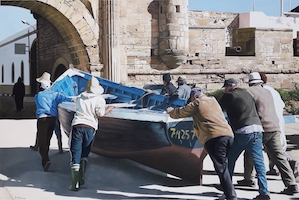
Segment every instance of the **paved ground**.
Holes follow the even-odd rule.
[[[63,144],[65,152],[62,154],[58,154],[57,141],[54,134],[51,143],[50,157],[52,162],[49,173],[42,170],[39,153],[28,148],[35,141],[36,123],[36,119],[10,120],[5,120],[0,120],[1,133],[0,134],[0,200],[47,200],[107,199],[193,199],[206,200],[217,199],[222,193],[212,186],[218,183],[218,178],[213,172],[213,164],[208,156],[204,162],[203,186],[193,185],[188,185],[175,178],[170,177],[166,174],[146,167],[125,159],[113,159],[91,154],[87,171],[86,183],[79,192],[68,191],[67,187],[71,181],[69,163],[70,157],[67,151],[67,137],[63,136]],[[290,154],[299,161],[299,123],[286,124],[286,126],[289,142]],[[299,195],[291,196],[276,194],[283,189],[283,184],[279,177],[275,176],[268,176],[269,189],[271,192],[271,198],[275,200],[299,200]],[[251,199],[258,194],[257,189],[237,187],[236,191],[239,197],[243,199]],[[236,166],[236,176],[233,177],[234,183],[238,180],[242,179],[243,165],[243,157],[239,157]],[[265,161],[268,166],[267,157]]]

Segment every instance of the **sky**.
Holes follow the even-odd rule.
[[[259,11],[263,12],[268,16],[280,16],[281,7],[280,4],[281,0],[189,0],[189,10],[214,11],[225,12],[229,12],[240,13],[252,11]],[[21,20],[26,20],[29,24],[34,25],[36,22],[29,10],[18,7],[10,6],[0,6],[0,41],[24,29],[28,28],[28,25],[22,23]],[[298,6],[299,4],[299,0],[283,0],[283,11],[286,12]]]

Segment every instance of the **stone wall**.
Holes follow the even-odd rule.
[[[39,17],[37,20],[38,22],[37,26],[38,34],[38,47],[39,51],[38,58],[38,64],[39,68],[37,73],[38,73],[37,77],[39,77],[45,70],[53,75],[54,75],[54,71],[51,71],[57,67],[58,66],[54,66],[55,61],[59,58],[62,57],[70,63],[72,63],[72,60],[70,56],[70,53],[63,39],[53,25],[43,18]]]
[[[228,49],[234,50],[236,38],[246,41],[246,34],[242,36],[243,29],[238,29],[239,34],[234,35],[239,26],[239,15],[235,13],[212,12],[202,11],[189,11],[185,13],[187,4],[185,0],[167,0],[169,6],[158,0],[132,0],[122,1],[118,0],[108,5],[107,1],[99,1],[98,12],[99,36],[98,45],[100,50],[99,55],[99,64],[105,68],[100,72],[96,72],[105,76],[119,70],[120,82],[127,85],[142,87],[146,84],[162,84],[162,74],[170,72],[174,82],[178,76],[184,74],[187,78],[189,84],[199,86],[209,91],[221,88],[224,80],[231,77],[238,79],[242,86],[246,87],[248,73],[255,71],[262,71],[267,73],[269,77],[269,84],[279,88],[291,89],[297,87],[299,68],[298,64],[299,58],[294,56],[292,29],[252,28],[254,37],[250,39],[253,50],[253,55],[242,55],[234,52],[234,55],[227,55]],[[68,49],[73,48],[66,45],[56,28],[44,19],[38,20],[39,39],[40,71],[51,70],[56,59],[62,57],[72,64]],[[177,68],[175,65],[178,59],[182,62]],[[168,52],[173,56],[169,58],[164,54]],[[175,53],[181,51],[181,57]],[[109,19],[109,14],[114,16]],[[115,10],[109,12],[110,8]],[[176,20],[175,14],[179,16]],[[246,46],[242,46],[243,51]],[[172,64],[172,59],[176,60]]]
[[[167,66],[162,63],[157,54],[158,43],[157,36],[159,34],[157,17],[159,9],[157,1],[141,1],[144,6],[151,2],[148,7],[148,13],[141,10],[136,13],[133,5],[129,8],[124,18],[121,19],[127,23],[122,23],[124,33],[122,43],[125,55],[126,55],[122,66],[127,69],[128,81],[124,84],[137,86],[141,87],[146,84],[162,84],[162,73],[171,72],[174,82],[179,75],[183,74],[187,77],[189,85],[194,85],[202,87],[208,91],[220,89],[225,79],[232,77],[238,79],[242,87],[247,87],[247,81],[248,73],[255,71],[261,71],[266,72],[269,77],[269,84],[278,88],[291,89],[296,87],[299,81],[298,76],[299,70],[298,57],[294,57],[293,48],[292,30],[288,29],[256,28],[254,31],[254,56],[226,56],[226,48],[232,45],[231,36],[233,28],[238,28],[238,14],[234,13],[209,12],[199,11],[189,11],[189,50],[185,63],[174,69],[167,68]]]

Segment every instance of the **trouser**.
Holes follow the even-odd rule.
[[[212,161],[216,172],[220,180],[220,182],[227,199],[229,200],[233,199],[237,199],[236,193],[233,185],[231,177],[229,173],[228,166],[228,161],[227,156],[230,149],[233,144],[234,140],[232,137],[226,136],[220,136],[222,137],[213,138],[206,142],[204,146]]]
[[[235,163],[241,153],[245,150],[252,156],[252,158],[257,174],[258,183],[259,187],[259,193],[262,194],[268,195],[269,194],[266,176],[266,169],[264,163],[263,153],[262,146],[262,137],[263,137],[261,132],[252,132],[254,133],[244,134],[235,134],[235,137],[234,142],[229,152],[228,157],[228,165],[229,171],[231,176],[233,176],[234,166],[235,168]]]
[[[15,96],[15,100],[16,108],[17,111],[21,111],[22,108],[23,110],[23,97],[19,97]]]
[[[70,137],[70,145],[71,161],[71,165],[75,165],[80,164],[81,159],[88,158],[89,153],[90,153],[93,140],[95,133],[95,129],[94,129],[90,127],[86,127],[78,125],[79,126],[73,126],[72,129]]]
[[[296,184],[296,181],[293,172],[287,159],[284,154],[283,147],[282,149],[280,138],[280,134],[279,130],[274,132],[264,132],[263,135],[263,143],[266,148],[267,148],[268,154],[273,163],[276,165],[281,175],[283,183],[284,183],[285,187]],[[245,171],[253,168],[250,167],[250,166],[244,169],[244,177],[246,180],[245,173],[247,177],[253,171]],[[247,159],[243,162],[247,162],[247,165],[251,165],[250,161],[251,160]]]
[[[58,119],[57,118],[55,125],[54,131],[57,137],[58,142],[58,144],[60,140],[61,142],[62,137],[61,132],[60,123]],[[38,131],[36,134],[36,138],[35,145],[33,146],[38,147]]]
[[[52,138],[54,127],[55,129],[56,118],[54,117],[46,117],[42,118],[39,118],[37,121],[37,135],[39,148],[39,152],[42,158],[42,164],[43,166],[47,163],[46,162],[50,160],[48,155],[50,143],[51,138]]]

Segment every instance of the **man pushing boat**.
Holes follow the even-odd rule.
[[[72,182],[68,189],[74,191],[78,191],[80,186],[84,184],[85,178],[84,174],[86,170],[88,156],[91,150],[92,142],[94,138],[96,131],[98,128],[98,118],[103,116],[112,110],[113,106],[106,107],[106,101],[101,95],[104,91],[103,87],[100,85],[98,80],[94,76],[88,81],[84,92],[83,92],[75,99],[76,105],[76,111],[74,117],[72,121],[72,129],[70,137],[71,168],[71,172]]]

